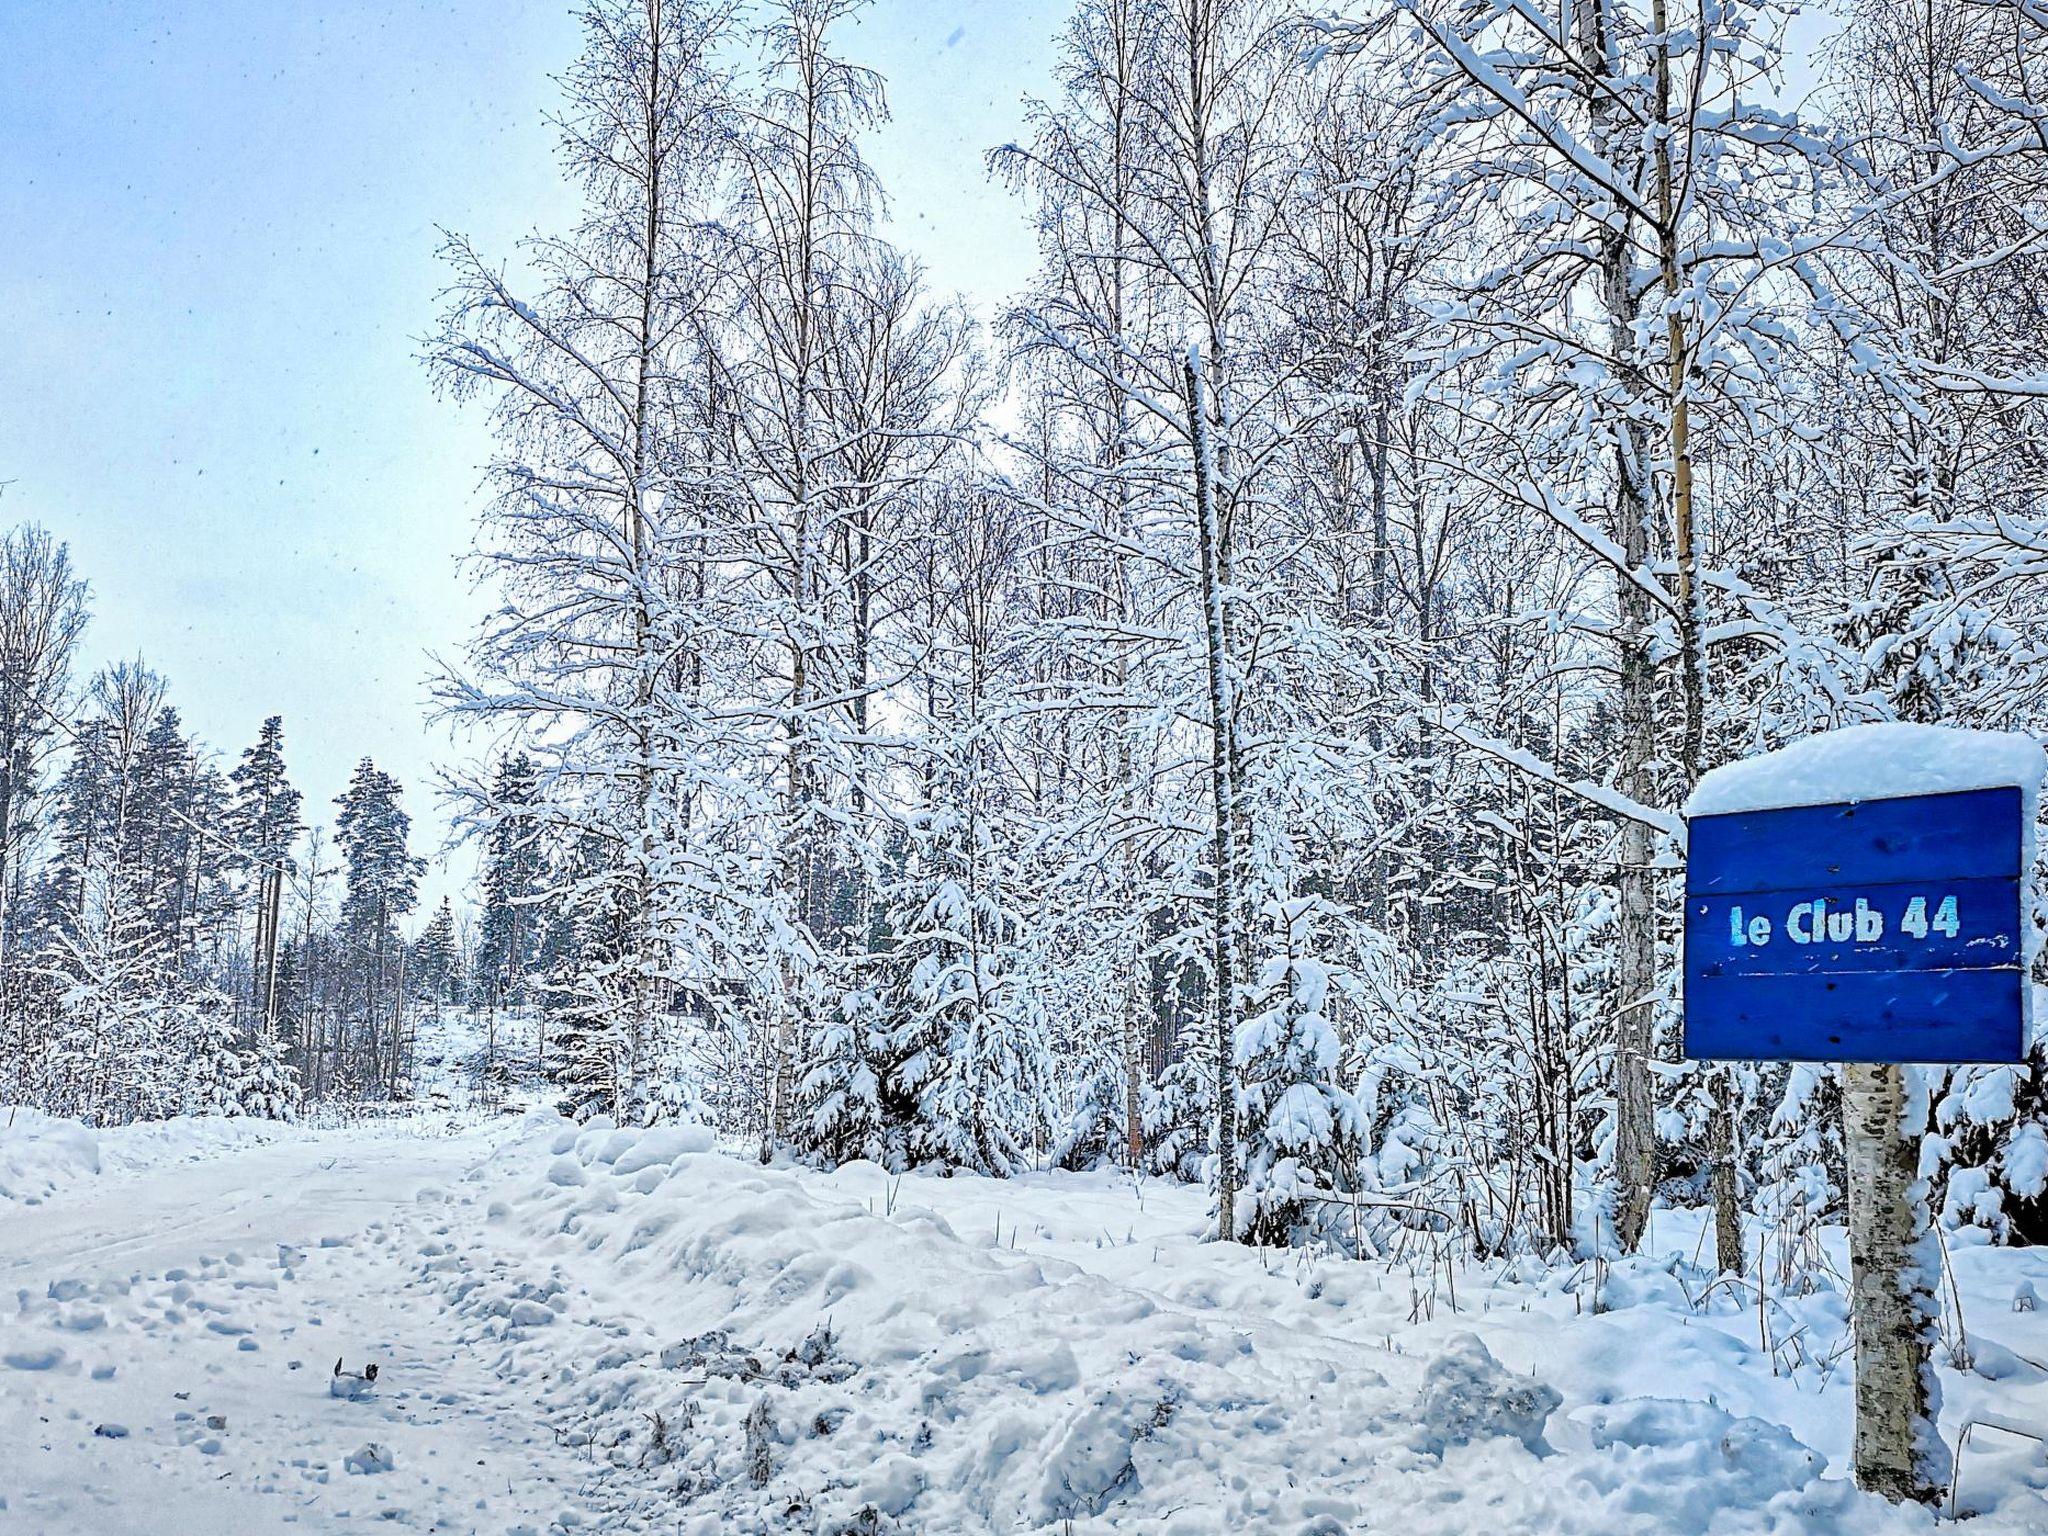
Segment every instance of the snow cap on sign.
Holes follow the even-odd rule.
[[[1851,727],[1812,736],[1786,747],[1713,770],[1702,777],[1686,805],[1687,816],[1705,816],[2012,786],[2021,790],[2026,808],[2023,823],[2032,826],[2047,760],[2037,739],[2023,734],[1903,723],[1885,723]]]

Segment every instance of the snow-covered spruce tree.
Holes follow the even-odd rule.
[[[167,705],[158,711],[137,755],[128,821],[129,868],[146,900],[158,938],[178,965],[199,964],[203,958],[218,959],[226,919],[232,916],[232,897],[225,883],[229,845],[212,829],[227,825],[227,789],[217,770],[200,760],[193,743],[186,738],[178,711]]]
[[[162,707],[166,683],[139,662],[115,664],[96,675],[89,688],[90,713],[77,730],[76,748],[60,783],[54,856],[41,884],[46,936],[40,963],[58,1003],[44,1076],[47,1094],[58,1111],[105,1124],[175,1112],[176,1049],[169,1038],[167,1011],[174,997],[175,965],[158,920],[161,906],[136,879],[138,769],[147,732]]]
[[[1051,1065],[1045,1046],[1045,1021],[1029,986],[1017,914],[1004,906],[996,849],[969,816],[946,808],[912,815],[912,856],[903,881],[909,919],[900,927],[890,959],[897,981],[892,1000],[892,1083],[915,1107],[905,1131],[906,1156],[913,1162],[1005,1176],[1029,1168],[1045,1122],[1045,1101]]]
[[[808,1065],[798,1086],[800,1118],[791,1129],[795,1146],[829,1167],[861,1158],[893,1167],[902,1164],[902,1115],[888,1116],[883,1102],[885,1082],[893,1078],[895,1048],[883,997],[863,987],[845,991],[837,1008],[813,1027],[807,1053]]]
[[[461,990],[461,954],[451,899],[444,896],[425,928],[414,943],[409,983],[418,997],[429,1007],[437,1009],[451,1006]]]
[[[248,1056],[236,1024],[234,1001],[219,990],[205,989],[177,1001],[170,1009],[185,1065],[179,1109],[182,1113],[233,1117],[247,1113],[243,1094],[248,1071]]]
[[[315,1101],[334,1096],[338,1071],[343,1063],[340,1047],[343,1033],[339,1019],[341,956],[333,890],[338,869],[333,862],[325,828],[315,825],[307,835],[303,856],[295,861],[288,880],[278,987],[280,1032],[291,1041],[306,1097]]]
[[[234,1097],[240,1114],[254,1118],[273,1120],[289,1120],[295,1118],[304,1095],[300,1075],[289,1058],[288,1048],[283,1038],[266,1030],[259,1033],[253,1043],[241,1046],[238,1052],[238,1071],[234,1085]]]
[[[1056,1167],[1077,1171],[1112,1163],[1127,1153],[1126,1099],[1129,1070],[1122,1052],[1099,1054],[1093,1065],[1066,1076],[1070,1084],[1078,1077],[1079,1087],[1061,1120],[1050,1150],[1049,1161]]]
[[[361,1091],[374,1096],[395,1095],[405,1074],[404,993],[402,979],[404,944],[397,925],[415,906],[423,862],[409,854],[410,816],[402,809],[400,783],[365,757],[359,762],[345,791],[336,798],[335,837],[345,863],[346,889],[338,915],[344,950],[345,1019],[353,1038],[335,1043],[338,1052],[354,1056],[348,1070]]]
[[[1179,1034],[1170,1061],[1143,1095],[1142,1112],[1147,1169],[1188,1182],[1199,1182],[1213,1163],[1215,1120],[1213,1109],[1218,1077],[1213,1032],[1201,1016],[1191,1015]]]
[[[1341,1048],[1325,1009],[1330,999],[1331,974],[1316,956],[1318,924],[1327,906],[1319,897],[1296,897],[1271,903],[1268,913],[1270,950],[1254,982],[1252,1010],[1238,1031],[1235,1048],[1243,1186],[1235,1235],[1244,1242],[1295,1245],[1334,1219],[1330,1200],[1353,1186],[1366,1128],[1357,1101],[1336,1082]]]
[[[57,1028],[49,1046],[48,1101],[55,1111],[99,1124],[116,1124],[175,1113],[179,1102],[180,1049],[187,1043],[170,1036],[174,1001],[170,966],[148,913],[117,869],[94,863],[81,872],[77,882],[79,908],[58,934],[45,962],[60,995]]]
[[[561,1110],[579,1119],[601,1113],[634,1123],[635,1091],[620,1079],[632,1070],[626,1056],[632,1043],[618,1025],[620,958],[631,941],[631,923],[619,902],[618,882],[612,878],[610,846],[602,836],[591,832],[558,849],[545,877],[553,898],[533,985],[541,1008],[552,1021],[553,1053],[552,1078],[561,1090]]]
[[[914,703],[910,761],[919,799],[906,818],[905,857],[896,885],[886,956],[888,1021],[882,1107],[906,1115],[899,1132],[909,1159],[1006,1175],[1028,1164],[1042,1146],[1051,1105],[1051,1067],[1041,989],[1024,910],[1021,850],[1029,845],[1000,735],[1017,681],[1019,628],[1015,607],[1029,522],[986,482],[962,475],[926,488],[936,513],[919,540],[915,606],[905,616],[924,664]]]
[[[529,755],[521,753],[502,758],[495,769],[488,795],[489,830],[484,835],[484,853],[480,875],[482,910],[470,989],[471,1000],[485,1007],[520,1007],[526,1002],[526,982],[536,954],[543,915],[538,909],[546,858],[539,827],[532,812],[537,771]]]

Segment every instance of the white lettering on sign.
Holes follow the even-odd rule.
[[[1752,917],[1745,923],[1741,906],[1731,907],[1731,943],[1737,946],[1747,945],[1760,947],[1768,943],[1772,932],[1771,920],[1766,916],[1760,915]]]
[[[1856,897],[1852,906],[1830,905],[1828,897],[1797,901],[1786,913],[1780,928],[1790,942],[1799,945],[1881,942],[1887,934],[1886,915],[1865,897]],[[1932,898],[1920,894],[1909,899],[1898,921],[1899,933],[1922,942],[1932,934],[1953,939],[1961,932],[1958,898],[1951,894]],[[1761,914],[1746,916],[1739,903],[1729,908],[1729,942],[1736,947],[1761,948],[1770,944],[1775,931],[1771,918]]]

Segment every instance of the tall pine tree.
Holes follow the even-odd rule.
[[[415,906],[422,863],[408,853],[410,818],[401,807],[399,783],[365,756],[359,763],[345,792],[337,798],[336,837],[346,865],[346,891],[340,912],[349,1008],[358,1027],[358,1057],[351,1065],[365,1091],[379,1084],[394,1092],[402,1076],[401,1000],[394,970],[403,951],[396,925]]]
[[[229,827],[250,867],[245,871],[253,883],[254,937],[251,959],[251,1001],[266,1036],[276,1033],[279,994],[280,927],[286,881],[291,869],[291,849],[304,829],[300,816],[302,797],[288,779],[284,760],[281,716],[266,717],[256,742],[244,751],[240,763],[229,776],[233,792]]]

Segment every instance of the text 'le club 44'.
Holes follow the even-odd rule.
[[[1729,939],[1735,947],[1767,947],[1777,935],[1797,945],[1882,942],[1894,929],[1894,920],[1888,919],[1885,907],[1859,896],[1850,903],[1819,897],[1793,902],[1776,924],[1767,913],[1747,913],[1739,903],[1729,909]],[[1963,918],[1956,895],[1932,897],[1917,895],[1904,902],[1895,919],[1895,932],[1922,941],[1932,935],[1953,939],[1960,935]]]

